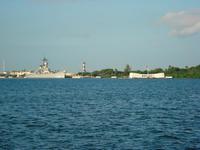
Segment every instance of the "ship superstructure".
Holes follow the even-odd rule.
[[[51,72],[48,66],[48,60],[44,57],[42,61],[42,63],[39,68],[37,72],[38,73],[43,74],[47,74]]]
[[[64,70],[63,72],[55,72],[50,70],[49,67],[48,60],[45,58],[43,58],[42,61],[42,63],[37,71],[29,75],[25,76],[25,78],[65,78],[65,74]]]

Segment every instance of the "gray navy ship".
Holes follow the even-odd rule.
[[[64,72],[59,72],[51,71],[49,68],[48,64],[48,60],[45,58],[43,58],[42,63],[39,68],[38,70],[33,73],[26,76],[24,77],[27,78],[65,78],[65,72],[63,71]]]

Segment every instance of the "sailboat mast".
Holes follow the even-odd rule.
[[[5,60],[3,60],[3,69],[2,67],[4,73],[5,71]]]

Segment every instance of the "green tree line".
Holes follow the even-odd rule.
[[[178,67],[170,66],[169,67],[165,69],[161,68],[158,68],[150,70],[132,70],[130,65],[127,64],[124,69],[125,70],[121,71],[117,69],[104,69],[91,72],[87,72],[81,73],[83,72],[78,73],[79,75],[88,76],[100,76],[103,78],[109,78],[113,76],[117,76],[119,78],[126,78],[128,77],[130,72],[140,73],[145,74],[148,72],[149,73],[159,73],[164,72],[166,76],[171,76],[174,78],[200,78],[200,65],[189,67],[187,66],[183,68]]]

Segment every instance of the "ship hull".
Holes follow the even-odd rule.
[[[65,73],[61,72],[59,73],[54,73],[40,74],[31,74],[24,77],[27,78],[39,78],[39,79],[43,78],[52,79],[61,78],[65,78]]]

